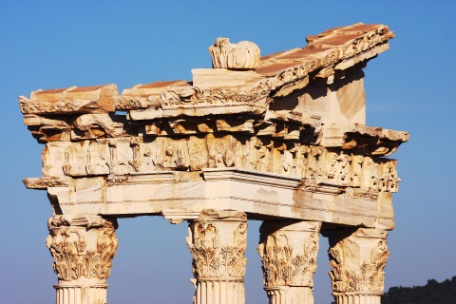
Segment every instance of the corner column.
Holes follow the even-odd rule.
[[[54,259],[53,268],[58,277],[58,284],[54,285],[56,292],[56,304],[105,304],[107,300],[107,281],[118,244],[114,229],[118,228],[116,219],[108,220],[98,216],[87,217],[83,216],[71,218],[59,215],[49,219],[48,226],[50,233],[46,240],[46,244]]]
[[[329,273],[332,281],[332,289],[336,304],[380,304],[384,288],[384,275],[383,268],[385,267],[389,254],[387,246],[387,233],[385,230],[364,228],[352,229],[342,229],[331,229],[325,232],[329,239],[330,247],[328,252],[330,260],[330,265],[332,269]]]
[[[319,231],[321,226],[321,222],[308,221],[295,222],[297,221],[264,221],[260,228],[260,242],[258,249],[263,264],[264,284],[264,288],[268,295],[270,304],[314,304],[313,289],[313,278],[317,267],[316,262],[319,246]]]
[[[193,271],[195,279],[193,280],[196,290],[193,303],[198,304],[245,304],[244,278],[246,263],[246,259],[244,255],[247,243],[246,239],[247,235],[247,218],[245,213],[234,211],[222,211],[206,210],[201,212],[199,218],[191,221],[189,225],[189,235],[186,242],[193,257]]]

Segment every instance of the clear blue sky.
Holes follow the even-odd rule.
[[[424,285],[430,277],[440,281],[456,275],[456,200],[453,192],[456,188],[456,109],[454,73],[456,69],[456,1],[225,1],[146,2],[132,1],[3,1],[0,5],[0,97],[3,116],[0,121],[2,134],[0,165],[0,303],[53,303],[55,291],[52,287],[57,278],[51,267],[52,259],[44,244],[47,233],[46,222],[52,211],[45,192],[28,190],[22,185],[21,178],[41,176],[41,148],[23,124],[17,101],[18,94],[28,96],[32,90],[114,83],[122,90],[136,84],[164,80],[191,79],[191,68],[210,68],[210,58],[207,49],[218,36],[229,37],[232,41],[249,40],[258,44],[263,55],[305,45],[305,36],[321,32],[328,28],[361,22],[387,24],[397,35],[390,43],[390,50],[369,63],[366,69],[367,125],[410,131],[412,139],[391,157],[399,159],[400,192],[394,196],[396,227],[389,235],[390,258],[386,270],[386,287]],[[159,217],[122,219],[117,234],[120,244],[109,281],[108,299],[110,304],[123,303],[191,303],[193,288],[191,284],[191,256],[185,243],[187,224],[173,225]],[[256,252],[259,222],[249,222],[248,266],[246,279],[247,303],[268,303],[262,287],[259,257]],[[315,282],[316,304],[328,304],[332,301],[328,276],[327,241],[322,238]]]

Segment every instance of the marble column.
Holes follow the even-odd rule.
[[[380,304],[382,294],[384,287],[384,275],[383,268],[385,267],[389,254],[387,246],[387,231],[379,229],[361,228],[356,229],[348,228],[341,228],[339,229],[332,229],[325,232],[329,239],[330,247],[329,251],[330,265],[332,269],[329,274],[332,281],[332,289],[336,304]]]
[[[264,221],[260,228],[260,242],[258,249],[263,264],[264,284],[264,288],[268,295],[270,304],[314,304],[313,289],[313,278],[317,267],[316,262],[319,246],[319,231],[321,226],[321,222],[309,221]]]
[[[98,216],[85,217],[87,216],[67,217],[59,215],[49,219],[48,226],[50,233],[46,240],[46,244],[54,259],[53,268],[58,277],[58,284],[54,285],[56,292],[56,304],[105,304],[107,300],[107,282],[112,264],[112,260],[116,253],[118,242],[114,232],[117,227],[117,220],[108,220]]]
[[[236,211],[222,211],[206,210],[201,212],[199,218],[191,221],[189,225],[189,235],[186,242],[193,257],[193,264],[194,282],[196,290],[193,302],[196,304],[245,304],[244,280],[246,261],[244,254],[246,250],[247,224],[247,218],[245,213]]]

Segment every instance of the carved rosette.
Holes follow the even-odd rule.
[[[313,277],[317,267],[316,262],[319,246],[319,231],[321,226],[321,222],[316,222],[304,221],[300,222],[292,221],[264,221],[260,229],[260,242],[258,249],[263,265],[264,285],[271,303],[282,303],[282,301],[293,303],[313,303]]]
[[[329,253],[331,270],[329,273],[332,281],[332,289],[337,303],[380,303],[380,298],[383,293],[384,285],[384,275],[383,268],[385,267],[389,254],[387,246],[387,232],[379,229],[358,228],[360,229],[336,229],[325,232],[328,234],[330,245]]]
[[[234,211],[220,211],[206,210],[201,213],[199,218],[191,222],[189,226],[189,235],[186,242],[193,257],[193,271],[195,278],[196,291],[193,303],[204,304],[214,303],[212,299],[225,299],[221,302],[232,303],[245,303],[245,295],[243,282],[245,273],[246,261],[244,254],[246,250],[247,220],[245,213]]]
[[[89,217],[75,217],[71,218],[59,215],[49,219],[48,226],[50,233],[46,240],[46,245],[50,251],[54,259],[53,268],[58,277],[59,283],[54,286],[57,291],[57,303],[106,303],[106,290],[108,286],[106,282],[109,276],[113,257],[115,256],[118,243],[115,233],[117,226],[116,220],[112,221],[104,219],[98,216]]]

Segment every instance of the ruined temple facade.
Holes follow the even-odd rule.
[[[367,126],[363,68],[369,60],[388,49],[388,41],[395,35],[387,26],[359,24],[328,30],[318,35],[307,37],[308,46],[260,57],[260,49],[255,43],[244,41],[234,44],[226,38],[218,38],[209,49],[213,65],[213,69],[194,69],[192,81],[171,81],[137,85],[120,93],[114,84],[98,86],[33,91],[29,97],[18,97],[25,123],[38,142],[44,144],[42,156],[42,177],[23,179],[28,189],[47,190],[54,216],[48,220],[49,234],[45,242],[54,259],[53,268],[58,278],[56,304],[106,304],[107,281],[118,244],[116,236],[117,218],[143,215],[164,217],[174,223],[189,222],[189,235],[186,240],[193,259],[195,294],[192,302],[199,304],[245,304],[244,288],[246,237],[248,232],[248,220],[261,220],[258,253],[263,264],[264,288],[271,304],[313,303],[313,281],[320,234],[329,238],[330,247],[328,251],[333,294],[337,304],[379,304],[384,287],[384,268],[388,258],[387,233],[395,227],[392,194],[398,190],[396,160],[388,158],[409,136],[407,132]]]

